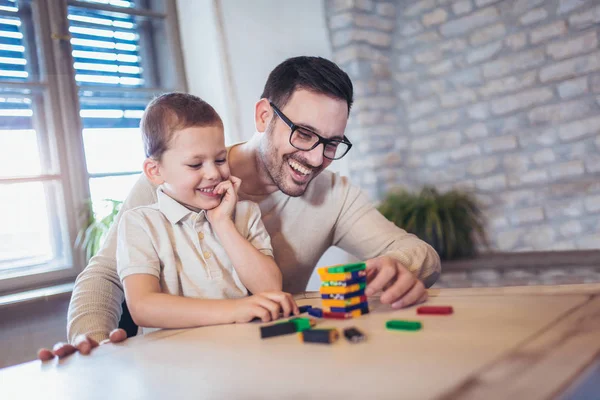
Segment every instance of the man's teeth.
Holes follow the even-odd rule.
[[[289,160],[289,165],[295,170],[299,172],[304,175],[306,175],[310,174],[311,170],[304,167],[298,163],[293,160]]]

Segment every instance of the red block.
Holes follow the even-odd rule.
[[[445,315],[452,314],[454,309],[450,306],[422,306],[418,308],[417,309],[417,314],[426,314]]]

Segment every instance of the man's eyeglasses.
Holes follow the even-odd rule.
[[[270,101],[270,105],[281,120],[290,127],[291,131],[289,139],[290,144],[298,150],[309,151],[315,148],[323,142],[323,156],[331,160],[337,160],[345,156],[352,146],[352,144],[344,135],[343,139],[328,139],[321,136],[316,133],[295,124],[290,120]]]

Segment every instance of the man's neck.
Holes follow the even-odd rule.
[[[249,141],[232,146],[229,153],[229,164],[232,175],[241,179],[242,183],[240,188],[240,192],[247,195],[256,196],[264,196],[269,195],[279,190],[277,186],[272,181],[265,167],[260,158],[259,147],[259,137],[256,133]]]

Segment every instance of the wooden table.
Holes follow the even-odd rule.
[[[261,340],[256,323],[181,330],[162,331],[143,337],[137,337],[118,345],[103,345],[90,356],[77,355],[62,361],[57,360],[42,364],[36,361],[0,370],[0,399],[196,399],[284,399],[331,398],[350,399],[546,399],[559,397],[600,355],[600,284],[562,286],[431,290],[429,304],[454,306],[455,314],[450,316],[417,316],[414,308],[395,311],[371,298],[371,313],[358,319],[346,321],[319,320],[319,327],[336,327],[357,326],[369,336],[365,343],[351,344],[341,338],[335,345],[303,344],[293,335]],[[391,318],[421,320],[424,328],[417,332],[388,331],[384,322]],[[307,293],[298,297],[298,304],[320,305],[318,293]]]

